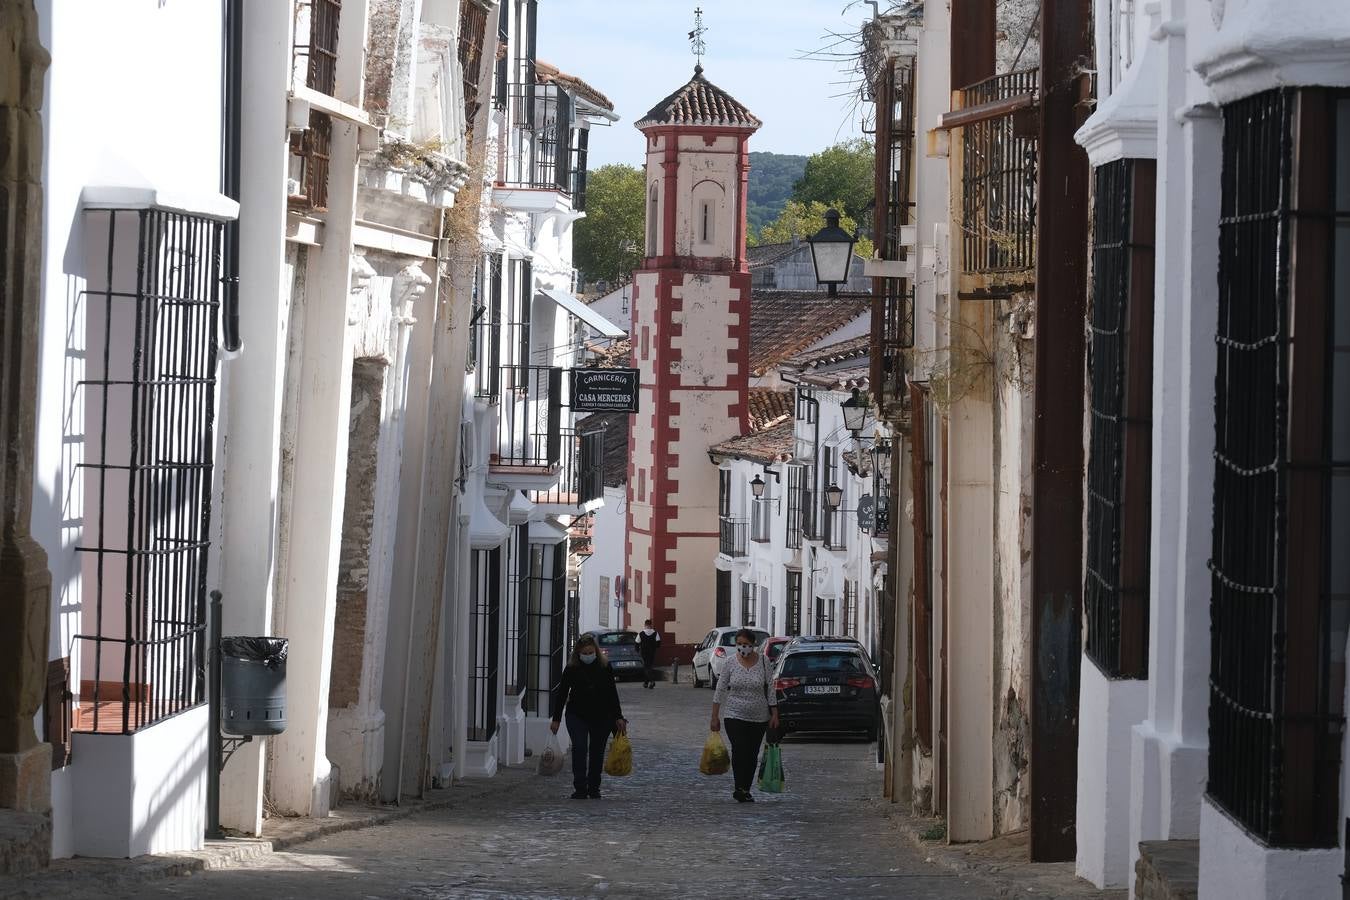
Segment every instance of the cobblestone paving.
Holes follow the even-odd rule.
[[[281,898],[528,898],[617,897],[650,898],[757,897],[940,898],[946,900],[1028,895],[1028,887],[999,884],[976,872],[957,872],[934,865],[895,828],[893,807],[880,799],[874,745],[851,740],[790,739],[783,745],[789,790],[781,795],[760,795],[755,804],[738,804],[730,797],[730,776],[704,777],[696,768],[705,733],[712,692],[662,682],[654,691],[628,684],[620,687],[634,745],[635,772],[625,779],[606,778],[601,801],[570,801],[570,774],[545,779],[524,768],[499,772],[492,791],[465,791],[465,802],[378,827],[334,835],[231,868],[95,894],[108,897]],[[1054,892],[1033,888],[1036,897],[1055,896]]]

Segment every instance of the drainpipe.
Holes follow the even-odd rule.
[[[236,201],[240,200],[242,119],[241,104],[243,34],[243,0],[221,0],[224,21],[222,63],[223,76],[222,169],[222,193]],[[240,226],[237,218],[224,225],[221,322],[223,350],[232,354],[240,350],[242,345],[239,323],[239,258]]]

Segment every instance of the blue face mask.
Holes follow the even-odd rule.
[[[592,664],[597,658],[597,653],[579,653],[579,659],[586,664]]]

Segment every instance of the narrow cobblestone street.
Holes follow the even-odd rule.
[[[354,898],[593,897],[691,898],[735,895],[740,897],[973,898],[1030,895],[1025,885],[1014,888],[933,865],[895,826],[892,806],[881,799],[873,745],[857,740],[788,739],[783,748],[790,790],[777,796],[759,794],[756,804],[737,804],[730,798],[730,776],[704,777],[696,769],[712,692],[663,682],[650,692],[635,684],[620,687],[635,749],[635,773],[626,779],[605,779],[603,801],[568,801],[569,774],[543,779],[530,768],[500,772],[490,792],[466,791],[467,801],[383,826],[337,834],[230,869],[136,885],[134,889],[92,892],[86,896],[233,898]],[[1030,896],[1056,896],[1037,887]]]

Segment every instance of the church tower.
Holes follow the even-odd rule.
[[[697,642],[715,622],[714,560],[719,549],[718,480],[708,458],[709,446],[740,434],[746,423],[749,380],[750,277],[746,257],[746,214],[749,170],[748,139],[762,123],[741,104],[705,78],[700,64],[689,82],[661,101],[635,125],[647,138],[645,257],[634,277],[631,332],[634,365],[640,370],[643,395],[631,427],[628,480],[626,575],[629,624],[637,626],[650,617],[665,636],[663,654]]]

